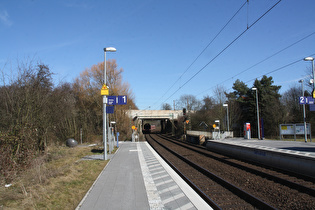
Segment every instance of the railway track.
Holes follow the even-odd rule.
[[[161,135],[146,135],[146,139],[157,151],[162,157],[170,162],[176,170],[180,171],[185,179],[193,183],[189,184],[195,186],[196,189],[201,191],[199,193],[211,201],[209,205],[215,206],[212,208],[231,209],[299,209],[315,209],[315,181],[306,177],[301,177],[264,167],[248,163],[218,154],[208,151],[203,148],[185,144],[168,137]]]

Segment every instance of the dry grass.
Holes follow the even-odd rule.
[[[99,160],[81,160],[81,158],[87,155],[91,155],[91,147],[78,147],[74,148],[58,147],[50,148],[45,156],[35,159],[32,167],[11,183],[12,187],[6,188],[0,185],[0,209],[74,209],[79,203],[104,167],[107,163],[107,161]]]

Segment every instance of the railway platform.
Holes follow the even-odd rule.
[[[308,157],[313,158],[315,158],[315,142],[309,142],[305,143],[304,141],[294,141],[272,140],[265,140],[249,139],[249,140],[242,138],[226,138],[228,139],[219,140],[215,140],[213,141],[219,142],[246,147],[257,148],[257,149],[270,150],[279,152],[283,153],[292,154]]]
[[[248,160],[279,168],[308,176],[315,177],[315,143],[313,142],[290,141],[270,140],[264,140],[236,138],[230,138],[232,139],[214,140],[209,140],[206,145],[207,149],[215,151],[220,152],[227,155],[234,156]]]
[[[147,142],[121,142],[120,146],[115,155],[111,156],[111,159],[80,203],[77,208],[81,210],[88,209],[157,209],[211,209],[207,203],[189,186],[177,175],[151,147]]]

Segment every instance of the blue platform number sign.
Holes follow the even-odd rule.
[[[113,114],[114,112],[114,106],[106,106],[106,113],[109,114]]]
[[[119,105],[123,105],[127,104],[127,96],[125,95],[121,96],[117,96],[116,100],[116,104]]]
[[[313,98],[309,96],[307,97],[302,96],[300,97],[299,98],[299,104],[306,104],[313,105],[314,103],[314,98]]]
[[[314,103],[314,98],[310,96],[307,97],[307,102],[309,105],[313,105]]]
[[[107,98],[108,102],[107,100],[108,104],[109,105],[116,105],[116,96],[108,96]]]
[[[125,95],[121,96],[108,96],[107,99],[107,104],[110,105],[123,105],[127,104],[127,96]]]

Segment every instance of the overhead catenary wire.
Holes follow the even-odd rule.
[[[166,91],[153,105],[154,105],[160,101],[177,83],[186,73],[200,57],[206,50],[217,38],[222,32],[229,24],[241,10],[248,2],[248,0],[241,5],[241,6],[227,22],[220,30],[215,36],[207,45],[199,54],[193,61],[179,77]]]
[[[265,73],[259,76],[249,80],[243,83],[248,84],[250,82],[262,77],[265,75],[269,75],[275,72],[279,71],[295,64],[300,62],[304,61],[304,57],[299,59],[284,65],[275,69]],[[311,57],[315,56],[315,52],[314,54],[308,55]],[[232,87],[228,89],[229,90],[233,89],[232,88]]]
[[[261,77],[265,75],[268,75],[283,69],[295,64],[299,62],[300,62],[304,61],[304,57],[301,59],[299,59],[283,66],[268,72],[262,75],[260,75],[260,76],[253,79],[249,80],[246,82],[244,83],[246,84],[250,82],[255,80],[256,79]],[[311,57],[315,55],[315,53],[310,55]]]
[[[263,14],[258,18],[242,32],[233,40],[224,48],[215,56],[207,63],[198,71],[192,76],[182,85],[170,95],[167,99],[162,102],[162,104],[166,102],[168,100],[179,91],[182,87],[186,85],[201,72],[211,63],[217,58],[226,50],[232,45],[241,37],[250,29],[258,22],[267,14],[283,0],[280,0],[277,2]]]
[[[304,37],[284,48],[271,55],[260,61],[240,72],[234,75],[218,84],[219,85],[224,83],[235,78],[235,77],[240,75],[251,69],[268,60],[273,57],[290,48],[297,44],[314,35],[315,33],[315,32],[313,32]],[[196,95],[199,95],[203,94],[203,93],[208,91],[215,87],[216,86],[213,86],[205,90],[198,94]]]

